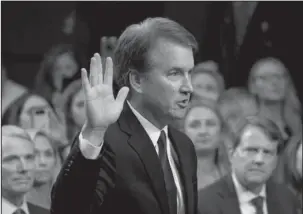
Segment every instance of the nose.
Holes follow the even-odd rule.
[[[191,79],[191,75],[188,73],[186,73],[184,77],[183,83],[181,89],[182,92],[185,93],[189,93],[189,94],[193,93],[193,88]]]
[[[264,161],[264,155],[262,151],[259,151],[255,156],[254,161],[256,162],[254,163],[262,164]]]
[[[17,171],[22,172],[26,172],[34,168],[34,162],[31,162],[25,159],[20,159],[18,164],[17,167]]]
[[[36,159],[37,157],[37,163],[39,164],[36,164],[40,167],[44,167],[48,164],[46,164],[46,160],[44,156],[42,155],[37,155]]]
[[[199,130],[199,136],[203,137],[204,136],[208,134],[208,130],[206,125],[204,125],[206,124],[202,122]]]

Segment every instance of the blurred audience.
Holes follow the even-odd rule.
[[[64,91],[62,95],[63,99],[63,105],[62,109],[65,116],[66,126],[66,131],[67,131],[66,135],[70,143],[71,142],[72,142],[76,134],[80,131],[82,126],[84,125],[86,117],[85,110],[85,100],[84,93],[82,89],[82,82],[81,80],[77,80],[68,85],[68,86]]]
[[[43,207],[50,210],[50,206],[51,200],[50,195],[51,189],[55,179],[58,174],[61,167],[61,163],[59,157],[57,149],[51,141],[52,139],[49,137],[43,131],[31,130],[29,132],[31,138],[34,143],[35,149],[35,158],[36,168],[33,186],[33,188],[27,195],[27,201],[39,206]]]
[[[54,139],[53,143],[60,145],[65,145],[67,142],[65,134],[65,130],[64,119],[60,118],[56,113],[52,107],[52,104],[42,97],[34,93],[29,92],[24,94],[12,103],[4,114],[2,120],[2,125],[14,125],[19,126],[25,129],[32,129],[30,128],[43,129],[47,133]]]
[[[297,197],[299,201],[301,206],[301,211],[302,209],[302,192],[303,188],[302,183],[303,185],[302,174],[302,135],[299,136],[297,136],[293,137],[287,146],[281,159],[280,165],[278,171],[279,169],[281,174],[282,172],[282,182],[287,184]]]
[[[224,142],[227,149],[232,147],[233,141],[231,133],[236,131],[237,126],[242,120],[248,116],[258,115],[258,108],[255,97],[244,88],[240,87],[234,87],[236,88],[231,88],[223,92],[219,98],[218,103],[218,108],[221,115],[228,129],[229,130],[224,132]]]
[[[81,57],[75,50],[73,46],[68,44],[61,44],[57,45],[54,45],[45,55],[35,80],[35,90],[43,95],[42,96],[52,101],[55,107],[60,106],[62,101],[61,94],[67,85],[73,81],[81,77],[80,70],[83,66],[84,61]]]
[[[197,167],[198,189],[202,189],[212,183],[216,181],[222,177],[228,172],[229,168],[229,163],[226,151],[221,134],[224,128],[224,123],[219,114],[214,101],[209,101],[206,100],[192,104],[184,119],[184,131],[192,141],[195,147],[198,162]]]
[[[233,147],[229,152],[232,171],[230,174],[213,184],[200,191],[199,196],[199,208],[200,214],[212,213],[213,214],[238,214],[255,213],[260,214],[293,213],[297,213],[299,205],[295,196],[287,187],[285,184],[278,184],[271,179],[271,175],[276,167],[283,140],[279,129],[275,123],[264,117],[255,117],[246,117],[246,121],[240,124],[235,134],[235,139]]]
[[[301,106],[299,101],[292,81],[289,72],[282,62],[274,58],[263,58],[256,62],[251,69],[248,81],[248,87],[250,92],[255,95],[259,106],[259,114],[264,117],[267,117],[277,124],[282,134],[285,143],[286,145],[291,136],[301,132],[301,123],[300,119],[301,115]]]
[[[192,83],[194,91],[193,94],[193,100],[208,99],[212,100],[217,101],[217,100],[222,92],[224,91],[225,87],[224,79],[223,78],[219,71],[218,66],[214,61],[207,61],[198,64],[193,68],[192,75]]]
[[[27,89],[23,86],[10,79],[9,78],[7,74],[7,69],[3,63],[2,61],[1,72],[1,83],[2,87],[1,90],[2,112],[2,118],[4,113],[11,104],[13,102],[25,93],[26,93],[28,89]]]
[[[251,94],[247,89],[240,87],[235,87],[227,90],[223,92],[218,101],[218,106],[220,113],[230,129],[234,131],[235,128],[239,122],[240,121],[244,118],[248,116],[253,116],[258,114],[258,106],[254,95]]]
[[[35,205],[25,200],[25,196],[32,188],[34,179],[35,165],[35,157],[34,144],[26,131],[18,127],[9,125],[7,126],[2,126],[2,156],[1,158],[2,162],[1,166],[2,172],[2,214],[46,214],[50,212],[45,209]]]

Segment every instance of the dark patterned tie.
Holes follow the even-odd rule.
[[[159,156],[161,163],[162,168],[163,170],[165,183],[167,192],[169,205],[170,211],[171,214],[176,214],[177,212],[177,203],[176,199],[177,195],[177,191],[172,172],[169,162],[169,161],[166,148],[167,148],[167,146],[166,135],[164,131],[161,131],[161,133],[157,143],[158,143],[159,149]]]
[[[26,214],[24,210],[20,208],[19,208],[14,212],[12,213],[14,214]]]
[[[251,202],[254,206],[256,210],[256,214],[264,214],[263,211],[263,202],[264,200],[262,196],[259,196],[251,200]]]

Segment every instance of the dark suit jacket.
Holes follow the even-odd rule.
[[[54,214],[61,214],[65,213],[82,214],[94,213],[111,214],[129,213],[138,214],[168,214],[169,210],[165,187],[164,176],[157,154],[150,139],[142,126],[130,109],[126,104],[123,111],[117,122],[110,126],[105,135],[105,140],[102,151],[97,160],[86,160],[82,155],[79,149],[78,142],[75,143],[67,160],[64,164],[53,189],[51,211]],[[186,214],[197,214],[197,183],[196,170],[197,166],[195,150],[191,141],[182,133],[169,126],[168,132],[178,158],[180,176],[183,188]]]
[[[29,214],[48,214],[50,213],[49,210],[46,209],[30,203],[27,203],[29,211]]]
[[[204,189],[199,191],[198,208],[200,214],[241,214],[240,208],[237,195],[231,175],[229,175],[224,177],[215,183]],[[298,210],[298,206],[297,201],[295,197],[292,193],[285,185],[281,184],[276,184],[271,180],[267,182],[266,192],[267,196],[267,204],[268,214],[296,214]]]
[[[231,2],[214,2],[209,5],[204,36],[200,48],[201,60],[216,60],[220,65],[220,70],[223,74],[228,87],[233,86],[242,86],[246,85],[249,71],[253,63],[260,58],[269,56],[273,56],[281,59],[289,69],[297,87],[297,90],[302,89],[300,83],[299,77],[300,73],[300,56],[297,51],[301,52],[303,45],[302,37],[303,33],[300,29],[303,23],[303,4],[298,2],[294,3],[286,2],[259,2],[247,26],[243,41],[238,51],[236,51],[235,23],[232,4]]]

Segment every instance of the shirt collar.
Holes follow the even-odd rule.
[[[3,197],[2,198],[2,213],[9,214],[13,214],[17,209],[21,208],[25,213],[25,214],[29,214],[28,206],[25,200],[23,202],[21,206],[19,207],[16,206]]]
[[[132,111],[139,121],[147,133],[153,143],[154,146],[158,145],[157,144],[157,142],[160,136],[161,130],[156,127],[149,121],[140,114],[137,110],[133,108],[129,101],[127,101],[127,103]],[[162,129],[166,134],[167,137],[168,135],[168,129],[167,125]]]
[[[266,196],[266,189],[265,185],[263,185],[261,191],[259,195],[257,195],[253,193],[242,186],[238,180],[234,172],[232,174],[233,184],[234,182],[236,192],[240,203],[245,203],[249,202],[253,199],[259,196],[262,196],[265,200]]]

